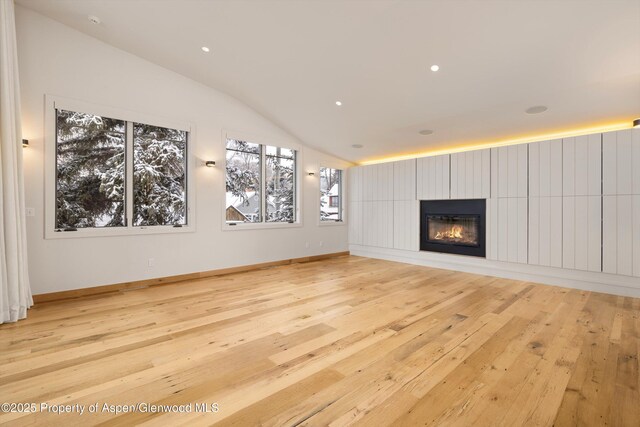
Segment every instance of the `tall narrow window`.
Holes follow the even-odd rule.
[[[261,145],[238,140],[227,140],[226,163],[226,219],[227,223],[261,222],[262,213],[261,190]]]
[[[342,170],[322,167],[320,171],[320,221],[342,221]]]
[[[101,116],[56,109],[56,190],[55,229],[73,229],[99,227],[125,227],[125,166],[126,122]]]
[[[272,222],[295,222],[295,152],[292,150],[278,147],[266,146],[266,203],[267,221]]]
[[[228,224],[246,223],[283,222],[296,222],[296,150],[272,146],[261,145],[245,141],[228,139],[226,149],[226,210],[225,217]]]
[[[134,149],[133,176],[133,226],[147,226],[170,225],[177,226],[186,225],[187,216],[186,179],[186,157],[187,135],[185,131],[137,123],[133,123],[133,145]]]

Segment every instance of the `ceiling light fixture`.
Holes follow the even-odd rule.
[[[363,148],[363,145],[361,144],[352,144],[352,148],[354,148],[358,149]]]
[[[440,67],[437,65],[435,64],[430,67],[430,68],[432,72],[436,72],[438,71]]]
[[[633,120],[633,127],[636,128],[640,128],[640,118]]]
[[[210,52],[210,48],[209,48],[206,46],[202,46],[201,49],[203,52],[208,53]]]
[[[525,112],[528,114],[539,114],[544,112],[548,110],[549,109],[545,106],[541,105],[537,106],[533,106],[526,109]]]
[[[87,17],[90,22],[94,24],[99,25],[101,22],[100,18],[97,18],[99,17],[92,15],[90,15]]]
[[[334,103],[338,106],[342,106],[342,102],[341,101],[337,101]]]
[[[425,136],[433,134],[435,132],[432,130],[427,129],[419,131],[419,134]]]

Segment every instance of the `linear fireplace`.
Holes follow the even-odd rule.
[[[485,257],[485,227],[486,199],[474,199],[472,200],[451,200],[421,201],[420,212],[420,249],[424,251],[430,251]]]

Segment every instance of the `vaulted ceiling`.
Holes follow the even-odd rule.
[[[101,40],[236,97],[310,146],[352,161],[364,161],[388,156],[496,142],[532,135],[629,121],[640,115],[640,0],[474,1],[394,1],[270,0],[257,1],[153,0],[17,0],[21,4]],[[545,105],[549,110],[536,116],[524,113],[527,107]],[[100,17],[100,25],[90,23],[87,15]],[[429,68],[436,63],[441,68],[435,73]],[[420,135],[421,130],[433,130],[432,135]],[[202,45],[211,48],[209,53],[202,52]]]

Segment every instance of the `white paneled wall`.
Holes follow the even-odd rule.
[[[562,267],[562,257],[563,253],[562,244],[563,233],[562,228],[562,223],[563,219],[562,212],[562,197],[530,197],[529,202],[529,264],[556,267]]]
[[[394,211],[393,248],[414,251],[419,250],[419,202],[416,200],[405,200],[403,201],[394,201]]]
[[[563,252],[562,259],[564,268],[598,272],[601,271],[601,245],[602,241],[601,224],[601,212],[602,202],[600,196],[570,196],[562,198],[563,202],[562,213],[563,217],[562,226],[562,244]]]
[[[424,200],[449,199],[450,191],[450,155],[435,156],[422,158],[417,159],[417,199]]]
[[[480,150],[451,154],[450,187],[450,193],[451,199],[478,199],[491,197],[491,149]]]
[[[363,185],[362,183],[364,171],[364,167],[360,166],[356,166],[349,169],[347,174],[348,188],[348,193],[349,201],[354,202],[358,201],[359,202],[363,200]]]
[[[608,273],[640,277],[640,195],[604,195],[603,200],[603,247],[603,271]]]
[[[412,200],[416,200],[416,159],[411,159],[409,160],[400,161],[392,163],[393,167],[393,200],[403,201]]]
[[[562,170],[563,196],[597,196],[601,195],[602,180],[602,134],[595,134],[583,136],[563,139]]]
[[[527,219],[528,213],[528,154],[526,146],[517,145],[491,149],[490,169],[491,195],[492,199],[488,200],[489,209],[487,219],[488,227],[487,242],[488,246],[487,258],[505,262],[522,263],[527,263],[528,257],[528,223]]]
[[[363,206],[364,202],[360,201],[350,201],[348,204],[347,221],[349,236],[349,244],[356,244],[360,245],[363,244]]]
[[[519,197],[521,198],[496,198],[487,200],[487,258],[500,261],[518,263],[527,263],[527,198]]]
[[[562,197],[563,187],[563,140],[554,140],[537,142],[528,144],[529,160],[529,248],[528,264],[556,267],[562,267],[563,245],[563,201]]]
[[[529,145],[529,197],[539,197],[562,196],[563,186],[562,187],[563,144],[563,140],[554,140],[531,143]]]
[[[603,168],[603,195],[617,195],[640,194],[640,130],[636,129],[630,129],[617,132],[612,132],[603,134],[602,150],[603,156],[602,160]]]
[[[347,175],[348,185],[348,192],[347,190],[348,202],[347,220],[349,235],[349,244],[362,244],[363,230],[363,220],[362,216],[363,210],[363,185],[364,167],[359,166],[350,168]]]
[[[602,145],[602,187],[603,191],[602,206],[602,268],[604,272],[614,274],[640,276],[640,130],[630,130],[620,131],[603,134]]]
[[[562,166],[562,192],[563,196],[562,217],[562,266],[565,268],[597,272],[602,270],[602,202],[601,198],[602,178],[602,134],[597,134],[563,139]]]
[[[393,235],[394,229],[394,220],[393,216],[394,205],[394,201],[365,201],[363,204],[362,223],[363,221],[362,241],[362,245],[369,246],[387,248],[392,248],[394,243]]]
[[[527,144],[495,148],[491,148],[491,197],[505,198],[508,197],[528,197],[528,159]]]
[[[414,251],[418,251],[419,241],[419,203],[416,199],[416,158],[411,160],[399,161],[393,163],[394,173],[394,199],[393,214],[394,218],[393,241],[393,248],[398,249]]]
[[[393,200],[393,169],[393,163],[382,163],[363,167],[363,178],[362,182],[363,192],[363,201],[386,201]]]
[[[411,251],[419,251],[419,200],[487,198],[487,259],[513,263],[525,263],[542,266],[640,277],[640,129],[553,140],[352,168],[349,174],[349,230],[351,244]]]

